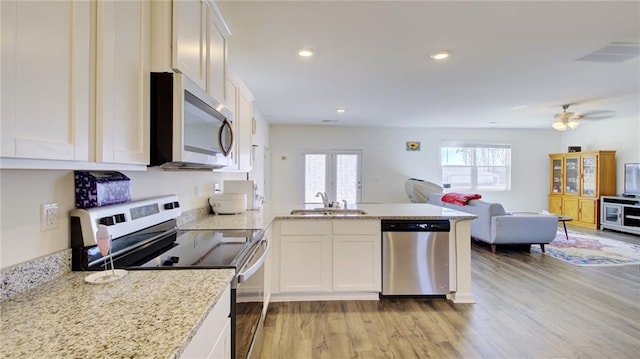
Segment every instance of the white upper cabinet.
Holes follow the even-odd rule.
[[[233,124],[234,136],[234,142],[232,155],[232,166],[225,168],[229,170],[248,172],[252,170],[252,139],[253,117],[253,97],[242,82],[233,72],[229,71],[226,78],[226,102],[227,106],[234,114]]]
[[[224,102],[225,98],[226,76],[226,68],[227,50],[225,33],[229,33],[228,29],[221,31],[219,27],[225,29],[226,27],[223,22],[215,4],[207,8],[207,75],[207,84],[206,91],[215,99]]]
[[[89,1],[16,1],[2,0],[1,4],[2,24],[2,113],[1,117],[2,141],[0,157],[78,161],[90,161],[89,143],[91,114],[90,105],[90,24],[91,14]]]
[[[158,0],[152,2],[152,56],[151,71],[160,72],[180,72],[184,74],[206,92],[219,103],[225,103],[227,40],[231,33],[214,1],[198,0],[185,0],[163,1]]]
[[[172,64],[174,69],[186,74],[189,78],[203,89],[206,89],[206,85],[207,77],[206,73],[207,61],[207,6],[203,0],[183,0],[179,1],[173,1],[172,11],[172,41],[173,45],[172,58]]]
[[[138,1],[97,1],[97,28],[96,47],[97,51],[96,82],[96,162],[141,164],[145,165],[149,163],[149,130],[150,40],[150,3],[145,0]]]
[[[149,90],[150,6],[147,0],[125,1],[0,1],[2,8],[2,138],[0,168],[71,169],[104,169],[145,170],[149,156]]]

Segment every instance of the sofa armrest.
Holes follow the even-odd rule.
[[[554,215],[534,214],[523,214],[492,216],[491,223],[492,243],[549,243],[555,239],[557,231],[558,217]]]

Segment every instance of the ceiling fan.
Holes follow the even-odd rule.
[[[554,117],[555,120],[552,124],[552,128],[553,128],[559,131],[564,131],[568,128],[573,129],[577,128],[581,123],[577,120],[584,119],[591,119],[595,120],[604,119],[612,117],[616,113],[613,111],[604,110],[596,111],[592,111],[585,113],[579,113],[571,112],[567,111],[571,104],[562,105],[563,112],[557,113]]]
[[[574,129],[578,127],[580,122],[576,121],[580,119],[584,116],[573,112],[566,112],[570,105],[566,104],[562,106],[563,112],[559,113],[554,116],[555,120],[552,124],[552,128],[559,131],[565,131],[567,128]]]

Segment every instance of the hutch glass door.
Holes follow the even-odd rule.
[[[562,158],[553,158],[551,164],[552,162],[552,181],[551,185],[552,193],[563,193],[563,187]]]
[[[580,192],[580,184],[579,180],[580,166],[579,157],[566,157],[565,162],[565,182],[566,186],[565,190],[565,194],[573,194],[578,195]]]
[[[582,159],[582,168],[583,172],[582,177],[582,196],[595,197],[597,192],[596,185],[596,160],[595,156],[583,156]]]

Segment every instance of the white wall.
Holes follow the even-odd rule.
[[[51,254],[70,247],[69,220],[69,211],[75,208],[74,185],[73,171],[33,170],[0,170],[0,269],[35,258]],[[123,171],[131,180],[132,198],[137,199],[167,194],[177,194],[183,211],[207,206],[209,198],[213,192],[215,182],[221,185],[225,179],[240,180],[247,179],[247,172],[208,172],[164,171],[156,167],[141,172]],[[265,182],[264,175],[264,149],[269,147],[269,126],[258,111],[254,109],[256,120],[256,133],[251,140],[258,145],[253,170],[248,176],[259,184],[259,189],[263,191]],[[40,232],[39,205],[50,202],[59,202],[59,224],[58,229]]]
[[[562,146],[555,152],[566,152],[569,146],[581,146],[583,151],[604,150],[616,150],[616,166],[617,193],[620,194],[624,191],[624,174],[623,169],[624,163],[633,162],[640,162],[640,119],[636,118],[628,118],[626,119],[615,119],[596,121],[582,120],[580,126],[574,130],[568,130],[563,133]]]
[[[272,192],[275,206],[295,208],[302,204],[302,189],[301,154],[304,150],[321,149],[363,150],[363,202],[409,202],[404,190],[404,183],[410,176],[441,184],[440,154],[439,148],[443,140],[470,140],[512,144],[512,188],[511,192],[480,192],[486,200],[502,202],[507,210],[518,211],[539,211],[547,208],[547,200],[549,177],[548,153],[557,152],[561,141],[561,134],[553,130],[460,129],[370,128],[327,126],[297,126],[271,125],[271,168]],[[420,141],[422,150],[418,152],[407,152],[405,146],[407,141]]]
[[[0,195],[1,201],[0,224],[0,268],[23,262],[27,260],[50,254],[70,247],[69,220],[69,211],[75,208],[74,185],[73,171],[51,170],[0,170]],[[245,179],[247,173],[192,172],[166,172],[156,168],[151,168],[145,172],[122,171],[131,179],[132,197],[136,199],[166,194],[178,194],[182,211],[207,206],[208,197],[213,193],[214,182],[222,183],[224,179]],[[59,202],[59,225],[57,229],[44,232],[40,231],[39,207],[41,203]]]

